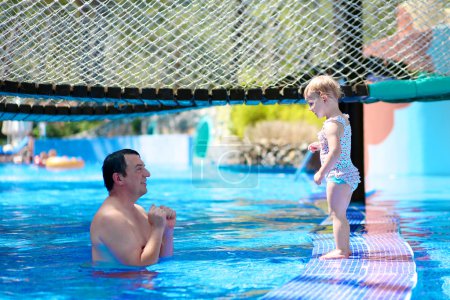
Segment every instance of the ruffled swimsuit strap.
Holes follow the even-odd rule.
[[[335,121],[341,124],[345,127],[348,126],[346,118],[348,119],[349,117],[349,115],[345,114],[341,115],[340,115],[327,119],[325,122]],[[345,119],[344,117],[345,115]]]

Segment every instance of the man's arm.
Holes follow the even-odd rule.
[[[173,241],[174,229],[176,222],[176,212],[168,207],[164,206],[160,206],[160,208],[164,210],[166,214],[166,224],[164,232],[162,244],[161,243],[160,257],[166,257],[173,256]]]
[[[123,216],[116,214],[112,214],[108,216],[103,216],[99,221],[99,226],[100,230],[99,239],[108,249],[119,262],[125,265],[134,266],[147,266],[158,262],[165,224],[165,220],[160,216],[154,216],[150,236],[144,247],[140,243],[138,238],[133,231],[127,220],[123,218]]]
[[[172,228],[168,228],[166,225],[162,239],[162,241],[160,251],[160,257],[168,257],[173,256],[173,235],[174,229]]]

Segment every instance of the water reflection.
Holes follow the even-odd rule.
[[[447,283],[450,273],[450,183],[450,178],[444,176],[414,177],[408,176],[375,181],[374,184],[378,185],[379,192],[370,200],[373,205],[390,209],[400,216],[400,231],[402,236],[410,245],[414,253],[418,276],[418,283],[412,293],[412,299],[442,299],[450,296],[450,287]]]
[[[158,273],[149,271],[147,269],[139,270],[129,270],[113,269],[111,270],[92,270],[91,275],[94,279],[104,278],[112,279],[116,279],[115,282],[118,283],[120,282],[123,286],[124,290],[135,290],[139,289],[154,290],[155,288],[153,280],[157,277]],[[123,278],[125,280],[119,280]]]

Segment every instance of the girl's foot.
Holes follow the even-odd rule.
[[[324,255],[323,255],[319,258],[320,260],[337,259],[348,259],[351,254],[352,253],[348,251],[338,250],[340,249],[336,249],[332,251]]]

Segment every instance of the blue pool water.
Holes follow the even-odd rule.
[[[198,170],[149,168],[153,175],[149,182],[149,193],[138,202],[147,208],[153,203],[168,205],[177,210],[178,216],[175,238],[175,256],[146,269],[100,270],[91,267],[89,232],[90,220],[98,207],[106,196],[101,177],[99,165],[88,165],[85,169],[60,172],[54,172],[29,166],[0,165],[0,299],[78,299],[121,298],[144,299],[257,298],[300,274],[310,256],[312,246],[307,233],[325,218],[323,212],[307,201],[299,201],[324,190],[315,187],[306,181],[294,182],[293,175],[255,174],[247,177],[229,173],[218,179],[200,176]],[[377,205],[386,206],[401,217],[401,234],[412,247],[417,267],[418,283],[411,295],[412,299],[450,299],[450,177],[383,177],[368,179],[368,190],[376,189],[377,193],[368,200]],[[229,185],[223,184],[224,177]]]
[[[411,299],[415,300],[432,299],[450,299],[450,176],[405,176],[401,177],[385,177],[371,178],[368,182],[368,186],[377,187],[378,191],[369,201],[378,206],[385,206],[400,216],[401,235],[411,246],[414,253],[414,259],[417,267],[418,281],[416,286],[412,291]]]
[[[325,218],[323,212],[307,202],[300,204],[299,199],[323,192],[305,181],[293,182],[293,175],[255,174],[239,179],[239,175],[229,174],[217,179],[205,179],[195,170],[150,168],[152,175],[148,185],[149,191],[138,203],[147,208],[153,203],[167,205],[177,210],[177,224],[175,234],[175,256],[145,269],[127,269],[110,271],[98,270],[91,266],[89,231],[90,221],[107,194],[102,182],[100,165],[88,165],[84,169],[60,172],[50,171],[31,166],[0,165],[0,298],[54,298],[58,299],[129,298],[257,298],[299,274],[309,258],[312,247],[307,233]],[[229,185],[223,186],[224,177]]]

